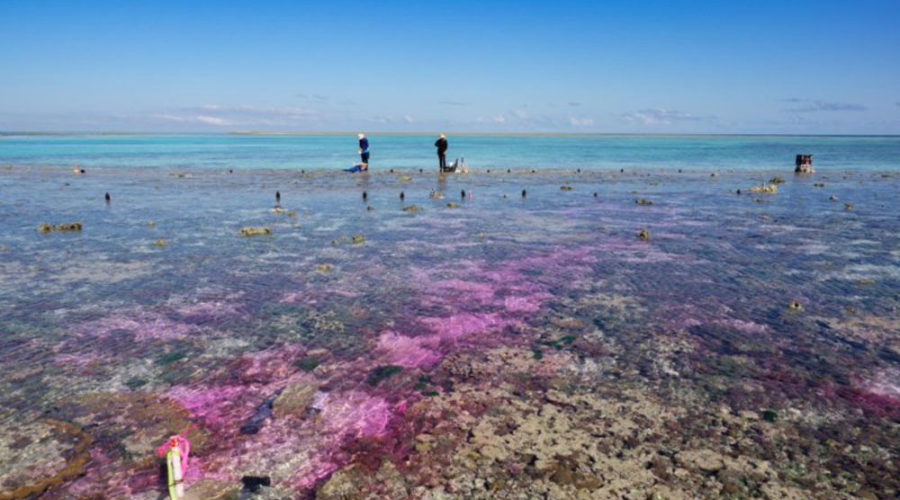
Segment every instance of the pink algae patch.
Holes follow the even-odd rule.
[[[432,293],[442,296],[448,294],[457,294],[461,295],[468,300],[473,300],[483,304],[488,304],[493,300],[495,293],[495,287],[488,283],[465,281],[458,279],[451,279],[430,283],[429,288]]]
[[[507,311],[515,313],[532,313],[538,311],[546,299],[552,297],[550,294],[542,293],[534,294],[522,296],[510,296],[505,298],[503,304]]]
[[[181,386],[172,387],[166,395],[177,402],[199,419],[204,425],[212,429],[221,430],[232,428],[235,432],[238,427],[236,423],[249,417],[259,402],[260,387],[245,385],[225,385],[212,387],[196,387],[192,388]]]
[[[76,329],[76,335],[104,338],[114,334],[119,331],[131,332],[134,336],[135,341],[142,342],[157,339],[162,340],[179,339],[199,330],[197,326],[173,321],[156,312],[141,310],[131,312],[121,313],[81,324]]]
[[[515,321],[502,318],[497,313],[480,314],[461,313],[446,317],[432,317],[422,318],[421,321],[437,334],[442,341],[454,341],[474,333],[485,332],[502,328],[508,325],[515,324]]]
[[[323,424],[330,431],[355,437],[367,437],[380,436],[386,434],[387,425],[393,414],[391,406],[384,398],[373,396],[360,391],[350,391],[343,393],[318,393],[312,406],[321,411],[320,417]]]
[[[728,319],[726,320],[717,320],[712,323],[718,326],[730,327],[745,333],[754,334],[762,334],[768,332],[769,328],[767,325],[761,324],[751,321],[747,321],[736,319]]]
[[[407,368],[432,366],[441,359],[441,354],[435,350],[439,341],[435,336],[410,337],[389,331],[381,334],[378,341],[378,349],[385,357],[387,363],[407,367]]]

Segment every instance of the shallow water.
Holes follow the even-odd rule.
[[[814,164],[820,169],[880,170],[897,168],[897,159],[900,155],[900,136],[645,136],[583,135],[535,136],[458,134],[450,136],[449,160],[462,157],[475,169],[501,168],[662,169],[728,169],[750,170],[791,168],[796,154],[814,154]],[[290,169],[342,169],[358,162],[356,135],[245,135],[223,134],[91,135],[21,135],[0,133],[0,164],[72,166],[76,164],[89,168]],[[415,168],[436,165],[434,137],[422,135],[371,134],[372,168]]]
[[[626,393],[683,413],[676,436],[704,436],[709,415],[774,412],[772,433],[838,443],[805,459],[823,470],[851,470],[852,482],[791,475],[774,436],[751,453],[780,472],[774,482],[817,494],[895,493],[900,401],[900,322],[900,221],[897,216],[900,175],[875,171],[838,171],[787,178],[774,196],[747,193],[777,171],[699,172],[524,170],[441,177],[412,170],[349,176],[328,171],[104,169],[78,176],[53,167],[10,167],[0,170],[0,401],[2,405],[2,487],[10,492],[33,484],[19,471],[41,469],[49,480],[31,492],[49,499],[88,496],[154,498],[163,490],[152,450],[171,434],[185,431],[196,445],[187,480],[238,484],[243,475],[269,475],[277,492],[298,499],[322,488],[329,476],[355,464],[405,467],[409,497],[422,498],[451,483],[417,483],[431,463],[409,441],[441,427],[441,418],[424,419],[430,409],[466,404],[465,387],[508,390],[521,401],[539,402],[559,391],[615,402]],[[39,232],[40,224],[84,223],[79,232]],[[484,424],[497,416],[485,407],[464,411]],[[241,237],[245,226],[270,227],[271,235]],[[687,491],[692,480],[673,477],[660,482]],[[556,497],[607,483],[577,483]],[[91,441],[72,452],[72,434]],[[284,212],[272,213],[277,189]],[[649,242],[636,237],[642,227],[650,230]],[[541,480],[566,487],[551,474]],[[699,489],[694,497],[717,496]],[[872,462],[878,451],[890,458]]]

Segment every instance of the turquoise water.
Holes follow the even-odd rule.
[[[814,153],[816,169],[884,170],[900,167],[900,137],[890,136],[517,136],[451,135],[448,158],[465,157],[472,168],[568,168],[601,169],[638,167],[656,169],[726,169],[791,168],[795,153]],[[357,161],[356,137],[352,135],[140,135],[118,136],[82,135],[0,135],[0,163],[26,165],[80,165],[86,167],[136,167],[270,169],[346,169]],[[433,144],[435,138],[430,136],[390,135],[372,134],[372,168],[429,168],[436,163]]]

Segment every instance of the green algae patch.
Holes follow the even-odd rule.
[[[317,357],[313,356],[307,356],[297,360],[293,364],[298,368],[306,372],[310,372],[314,370],[319,366],[321,362]]]
[[[403,371],[403,367],[396,365],[385,365],[377,367],[370,372],[366,380],[367,383],[372,386],[376,386],[383,381]]]

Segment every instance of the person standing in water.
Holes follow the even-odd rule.
[[[448,142],[444,133],[441,133],[438,139],[434,144],[437,149],[437,153],[439,160],[439,168],[442,173],[446,170],[446,152],[448,148]]]
[[[359,132],[358,136],[359,142],[359,152],[361,159],[362,168],[367,169],[369,161],[370,154],[369,149],[369,142],[365,134]]]

